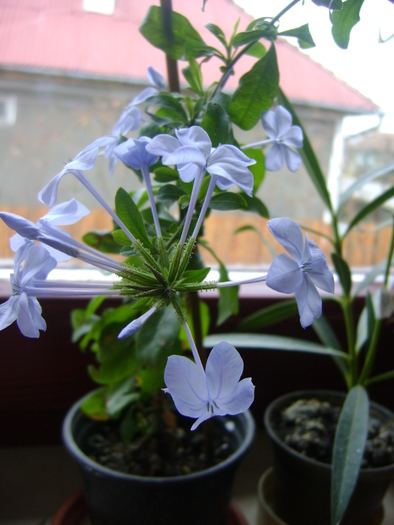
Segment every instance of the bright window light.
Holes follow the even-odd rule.
[[[112,15],[114,12],[115,4],[115,0],[83,0],[83,11],[107,15]]]

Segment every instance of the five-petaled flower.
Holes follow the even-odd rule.
[[[263,127],[269,137],[273,144],[266,154],[265,163],[266,169],[272,171],[278,171],[283,167],[284,159],[290,171],[297,171],[302,162],[300,154],[292,148],[302,148],[303,144],[303,134],[300,127],[292,124],[292,118],[290,113],[282,106],[278,106],[274,110],[270,110],[262,114],[261,119]]]
[[[207,360],[205,372],[200,362],[195,363],[186,357],[173,355],[169,357],[165,371],[164,379],[167,387],[164,391],[170,394],[178,411],[183,415],[196,419],[190,430],[196,429],[200,423],[214,416],[235,415],[243,412],[249,408],[254,398],[254,386],[249,378],[240,380],[243,370],[243,361],[236,349],[228,343],[224,341],[216,345],[211,351]]]
[[[273,261],[268,271],[266,283],[271,288],[282,293],[295,293],[301,324],[304,328],[312,324],[314,318],[320,318],[322,311],[322,301],[316,286],[327,292],[334,293],[334,281],[333,276],[329,268],[324,254],[314,241],[309,240],[308,235],[305,235],[305,244],[300,226],[292,220],[287,218],[277,218],[268,221],[268,228],[280,244],[288,251],[292,258],[285,254],[278,255]]]
[[[39,330],[46,330],[46,324],[41,315],[42,309],[36,297],[31,295],[30,289],[34,289],[35,280],[45,280],[52,269],[56,267],[56,260],[50,255],[46,249],[41,246],[35,245],[25,247],[21,247],[16,253],[14,263],[14,274],[11,275],[12,295],[7,301],[0,305],[0,330],[2,330],[16,321],[20,330],[24,336],[32,338],[39,338]]]

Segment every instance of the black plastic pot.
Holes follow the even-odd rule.
[[[330,525],[330,498],[331,466],[307,457],[290,448],[276,434],[272,424],[281,410],[298,399],[305,399],[316,398],[328,400],[338,406],[342,406],[344,399],[344,394],[326,391],[301,391],[282,396],[270,404],[265,413],[264,422],[274,452],[274,482],[273,489],[274,511],[279,517],[289,525]],[[360,470],[358,481],[341,525],[369,525],[373,523],[380,510],[382,500],[394,474],[394,464],[384,467]],[[370,408],[373,415],[385,421],[391,420],[394,428],[394,413],[375,403],[371,403]]]
[[[80,447],[97,423],[86,417],[80,410],[82,399],[71,408],[66,417],[63,426],[63,439],[65,446],[78,463],[82,473],[85,498],[90,519],[93,525],[226,525],[228,521],[232,487],[234,475],[239,464],[252,442],[255,430],[254,420],[249,412],[236,416],[214,418],[215,424],[220,425],[222,431],[230,434],[234,447],[234,452],[223,462],[211,468],[193,474],[174,477],[148,477],[129,475],[111,470],[94,462],[81,451]]]

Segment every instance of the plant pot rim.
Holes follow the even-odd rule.
[[[316,465],[327,470],[331,470],[331,465],[314,459],[302,454],[290,447],[285,443],[280,438],[274,431],[271,424],[271,415],[277,407],[285,401],[289,401],[301,398],[324,397],[328,397],[345,398],[346,392],[325,390],[301,390],[299,391],[290,392],[279,397],[272,401],[265,410],[264,417],[264,426],[270,438],[278,445],[282,446],[292,456],[297,459],[301,459],[311,465]],[[394,463],[383,467],[369,468],[362,468],[360,472],[371,473],[381,473],[392,470],[394,469]],[[385,407],[370,400],[370,407],[371,407],[384,413],[389,418],[394,419],[394,413]]]
[[[211,467],[189,474],[174,476],[165,476],[159,477],[130,474],[120,472],[101,465],[85,455],[76,443],[72,434],[72,423],[76,415],[83,414],[80,410],[81,405],[92,393],[88,393],[71,407],[67,413],[62,426],[62,434],[63,442],[69,453],[81,464],[104,475],[109,475],[117,479],[137,480],[141,482],[154,483],[158,485],[162,483],[178,483],[183,480],[190,480],[197,479],[204,476],[208,473],[220,470],[228,464],[238,460],[243,456],[251,445],[255,434],[255,423],[252,415],[249,410],[241,414],[234,416],[217,416],[229,419],[223,426],[229,423],[232,428],[229,428],[230,433],[234,424],[232,421],[233,418],[244,420],[245,424],[245,435],[241,442],[239,447],[223,461]]]

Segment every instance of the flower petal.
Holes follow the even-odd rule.
[[[176,130],[176,134],[178,139],[183,146],[190,146],[198,149],[204,154],[206,158],[210,155],[212,147],[212,143],[208,134],[204,129],[198,126],[192,126],[189,128],[184,128]]]
[[[200,367],[196,365],[193,361],[183,356],[172,355],[168,359],[164,374],[164,380],[167,387],[164,391],[172,396],[174,402],[177,409],[181,414],[189,417],[198,418],[207,410],[208,394],[205,376]]]
[[[302,272],[297,263],[286,254],[281,254],[274,258],[268,271],[266,281],[267,286],[277,291],[284,293],[292,293],[298,290],[298,288],[302,285],[303,277]]]
[[[163,163],[165,158],[168,154],[172,153],[182,146],[180,142],[176,138],[166,134],[161,134],[154,137],[151,141],[146,147],[147,151],[154,155],[163,156]]]
[[[36,317],[37,319],[37,312],[34,312],[34,317],[30,311],[31,304],[29,304],[27,295],[24,291],[19,297],[17,303],[17,324],[22,334],[27,337],[32,338],[39,338],[39,330],[35,322]]]
[[[215,346],[209,354],[206,366],[206,374],[207,386],[209,393],[211,399],[215,401],[220,398],[224,400],[232,394],[243,372],[243,362],[241,357],[237,350],[226,341],[222,341]]]
[[[254,399],[254,393],[255,387],[252,382],[251,378],[245,378],[237,384],[235,389],[224,398],[217,399],[216,404],[226,413],[224,414],[234,415],[242,413],[249,409]]]
[[[262,113],[261,118],[262,125],[268,136],[272,139],[276,139],[278,136],[279,131],[278,128],[278,124],[276,116],[274,111],[273,110],[269,110],[269,111]]]
[[[67,173],[63,170],[52,178],[47,185],[45,185],[43,189],[39,191],[38,196],[38,200],[43,203],[49,206],[54,205],[57,199],[57,194],[60,181],[65,174]]]
[[[164,90],[165,88],[165,83],[163,75],[157,70],[154,67],[150,66],[147,69],[147,77],[150,83],[155,86],[160,90]]]
[[[291,126],[290,128],[283,139],[283,143],[288,146],[290,147],[301,148],[303,147],[303,134],[302,129],[298,126]]]
[[[285,248],[296,261],[298,264],[302,261],[304,249],[304,244],[302,231],[299,225],[294,221],[285,217],[280,217],[268,221],[268,228],[277,241]]]
[[[154,313],[155,313],[157,309],[154,305],[145,313],[138,318],[129,323],[126,327],[122,329],[118,335],[118,339],[123,339],[128,337],[134,334],[141,329],[141,328]]]
[[[183,165],[191,163],[195,164],[202,168],[206,166],[206,158],[202,152],[198,149],[194,147],[190,146],[183,146],[170,154],[165,156],[162,160],[163,164],[170,165]]]
[[[0,305],[0,330],[4,329],[11,325],[17,318],[17,309],[15,304],[18,300],[18,296],[12,296],[6,301]]]
[[[279,144],[274,143],[271,147],[266,154],[265,161],[265,166],[267,170],[272,171],[278,171],[282,168],[284,163],[283,159],[282,150],[283,146]]]
[[[288,146],[281,145],[281,150],[283,154],[284,158],[289,170],[293,172],[297,171],[301,165],[302,163],[302,159],[299,153],[287,147]]]
[[[133,106],[145,101],[147,99],[152,96],[154,96],[158,94],[158,90],[152,87],[148,87],[145,89],[138,95],[133,99],[129,105],[129,106]]]
[[[304,274],[303,282],[299,289],[296,291],[295,295],[300,316],[300,321],[303,328],[305,328],[311,325],[314,318],[320,318],[322,311],[322,300],[316,288],[308,276]]]
[[[73,224],[77,222],[83,217],[87,216],[91,213],[85,206],[74,198],[73,198],[68,201],[60,203],[52,208],[47,214],[42,217],[39,221],[40,222],[44,221],[49,223],[54,226],[60,226],[69,225]]]
[[[286,109],[282,105],[278,105],[274,111],[275,112],[275,116],[277,120],[278,137],[284,137],[289,131],[292,124],[292,120],[291,113]]]

